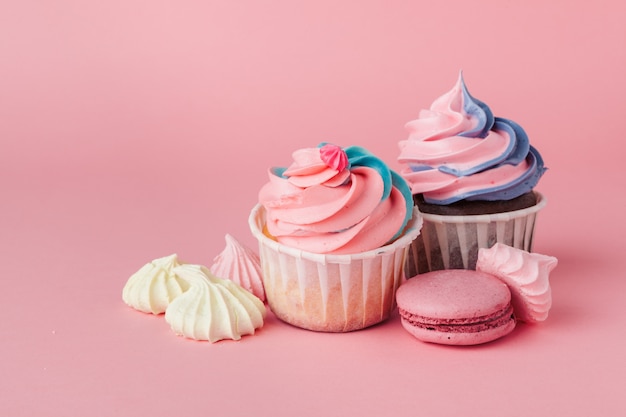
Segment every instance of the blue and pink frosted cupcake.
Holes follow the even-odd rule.
[[[545,196],[533,190],[546,169],[540,154],[529,142],[529,138],[523,128],[514,121],[494,116],[489,106],[470,95],[460,74],[457,83],[451,90],[434,101],[429,109],[420,111],[418,118],[407,123],[408,138],[400,142],[400,154],[397,160],[404,166],[400,174],[409,182],[415,203],[425,219],[421,235],[412,245],[409,256],[409,274],[444,269],[475,269],[479,248],[487,248],[498,242],[529,251],[532,247],[536,215],[546,204]]]

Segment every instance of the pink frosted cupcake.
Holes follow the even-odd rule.
[[[317,331],[344,332],[365,328],[385,320],[395,306],[395,292],[404,276],[404,268],[408,246],[419,233],[422,220],[413,208],[412,196],[406,182],[377,157],[360,147],[341,148],[331,144],[323,144],[318,147],[298,150],[293,154],[294,162],[287,168],[274,168],[269,171],[269,181],[259,192],[259,204],[252,210],[249,221],[252,232],[259,242],[263,281],[268,304],[278,318],[295,326]]]
[[[399,143],[401,151],[398,160],[404,166],[400,173],[409,183],[416,204],[424,219],[424,226],[420,236],[411,247],[408,266],[410,275],[441,269],[475,269],[479,248],[488,248],[497,242],[528,251],[532,248],[536,216],[546,203],[545,197],[533,189],[546,169],[538,151],[530,145],[527,134],[519,125],[511,120],[495,117],[488,106],[470,95],[461,76],[452,90],[435,100],[429,110],[422,110],[417,119],[407,123],[409,138]]]

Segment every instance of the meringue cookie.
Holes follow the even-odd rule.
[[[168,256],[154,260],[146,264],[129,278],[123,289],[122,296],[124,302],[133,308],[146,313],[159,314],[164,313],[166,309],[172,300],[184,292],[188,287],[187,283],[179,279],[172,273],[172,269],[181,265],[175,253]]]
[[[543,322],[547,317],[552,304],[551,289],[549,282],[549,274],[556,266],[558,262],[557,258],[536,253],[532,253],[500,243],[497,243],[489,249],[479,248],[476,270],[494,275],[507,284],[512,294],[512,302],[517,319],[529,323]]]
[[[218,255],[214,259],[213,264],[209,269],[217,277],[229,279],[242,287],[252,293],[262,301],[265,301],[265,293],[261,276],[261,268],[259,256],[250,249],[242,244],[229,234],[225,235],[226,245],[225,249]]]
[[[239,340],[242,335],[254,334],[255,330],[263,326],[266,313],[265,305],[255,296],[247,291],[237,284],[229,280],[216,277],[205,266],[185,264],[173,270],[177,277],[187,283],[189,287],[187,291],[171,302],[165,313],[165,319],[175,333],[193,339],[214,342],[224,339]]]

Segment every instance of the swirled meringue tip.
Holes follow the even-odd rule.
[[[262,273],[259,256],[249,248],[242,244],[230,234],[225,234],[226,245],[223,251],[214,258],[213,263],[209,269],[215,276],[231,280],[258,297],[261,301],[265,301],[265,293],[262,278]]]
[[[531,253],[501,243],[497,243],[489,249],[483,248],[479,249],[476,270],[494,275],[505,283],[511,291],[514,310],[518,320],[530,323],[537,323],[545,320],[552,305],[551,288],[549,282],[549,274],[556,266],[558,262],[557,258],[551,256],[535,253]]]
[[[173,274],[172,270],[181,264],[176,254],[173,254],[168,256],[156,259],[146,264],[129,278],[122,291],[122,298],[125,303],[135,309],[146,313],[159,314],[164,313],[166,309],[172,300],[184,292],[188,288],[187,283],[181,280]]]
[[[192,339],[214,342],[225,339],[239,340],[243,335],[254,334],[255,330],[263,326],[266,313],[266,308],[261,300],[237,284],[229,280],[216,277],[206,267],[199,265],[186,264],[176,267],[173,271],[179,278],[188,284],[188,290],[172,301],[165,312],[165,320],[176,334]]]

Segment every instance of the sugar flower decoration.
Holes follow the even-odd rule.
[[[346,152],[340,147],[336,145],[330,144],[325,144],[319,148],[320,152],[320,156],[322,160],[328,167],[333,169],[339,172],[347,168],[349,164],[348,158]]]

